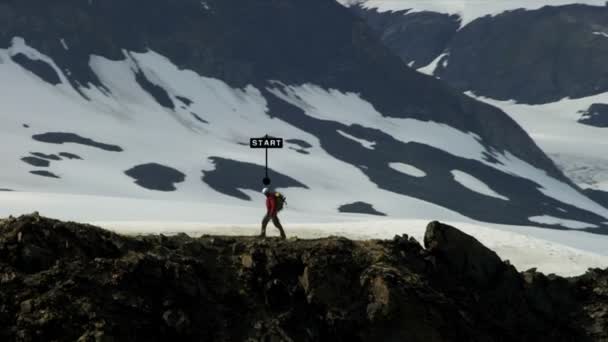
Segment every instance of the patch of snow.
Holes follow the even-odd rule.
[[[210,7],[206,1],[201,1],[201,4],[205,10],[210,10]]]
[[[591,33],[595,35],[600,35],[604,37],[608,37],[608,33],[604,32],[600,32],[599,31]]]
[[[508,198],[499,194],[493,190],[485,183],[469,174],[459,170],[452,170],[451,172],[454,177],[456,181],[465,187],[475,192],[488,196],[508,201]]]
[[[583,189],[608,190],[608,157],[606,160],[583,156],[560,153],[550,153],[549,155],[560,169],[574,182]]]
[[[448,56],[448,53],[442,53],[440,55],[427,65],[416,70],[420,72],[430,76],[433,76],[438,64],[444,57]],[[447,58],[444,62],[445,65],[447,62]]]
[[[529,217],[530,222],[537,223],[553,225],[560,225],[564,227],[574,229],[597,228],[597,226],[595,225],[583,222],[559,218],[547,215],[543,215],[541,216],[537,216]]]
[[[469,91],[464,94],[499,108],[509,115],[525,130],[545,153],[550,156],[563,171],[581,187],[601,190],[608,189],[608,153],[608,139],[606,139],[606,129],[578,123],[580,112],[587,110],[593,103],[608,103],[608,92],[583,98],[575,99],[565,98],[556,102],[538,105],[519,104],[512,100],[508,101],[501,101],[479,96]]]
[[[59,40],[61,41],[60,42],[63,47],[65,50],[69,50],[69,48],[67,44],[63,38]]]
[[[337,130],[338,133],[343,136],[359,143],[364,147],[371,150],[374,150],[374,145],[377,143],[373,142],[372,142],[362,139],[356,137],[346,133],[340,130]]]
[[[392,162],[394,163],[389,163],[389,166],[397,171],[401,172],[410,176],[421,178],[419,177],[425,177],[426,173],[422,170],[419,169],[412,165],[398,162]]]

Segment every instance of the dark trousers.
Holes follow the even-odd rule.
[[[262,221],[261,237],[266,235],[266,228],[270,220],[272,220],[274,226],[279,230],[281,237],[281,238],[285,239],[286,237],[285,233],[277,215],[272,215],[267,213],[264,217]]]

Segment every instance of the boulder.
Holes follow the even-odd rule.
[[[424,237],[424,246],[431,254],[437,257],[440,261],[448,266],[450,271],[454,277],[462,277],[466,279],[470,279],[476,286],[483,287],[489,286],[493,281],[498,273],[500,273],[504,270],[505,266],[498,255],[493,251],[486,247],[473,237],[451,226],[434,221],[427,225],[426,231]]]

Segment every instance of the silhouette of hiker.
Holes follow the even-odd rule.
[[[276,196],[274,194],[267,186],[261,191],[266,197],[266,205],[267,211],[262,221],[262,224],[260,237],[266,237],[266,226],[271,219],[274,225],[280,232],[281,239],[286,239],[286,236],[278,217],[278,209]]]

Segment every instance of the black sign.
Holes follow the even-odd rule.
[[[267,137],[257,138],[251,138],[250,141],[250,148],[283,148],[283,139],[281,138],[270,137],[266,136]]]

